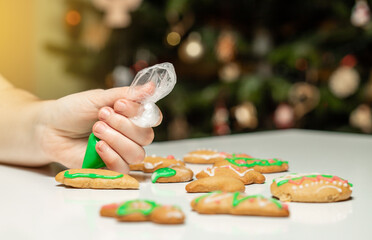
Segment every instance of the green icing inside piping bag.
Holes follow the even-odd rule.
[[[89,137],[89,138],[86,151],[83,162],[82,168],[92,168],[96,169],[99,168],[106,167],[105,163],[103,161],[96,151],[96,148],[95,148],[98,141],[100,141],[92,132]]]

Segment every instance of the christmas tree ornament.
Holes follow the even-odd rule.
[[[105,12],[105,22],[109,27],[114,28],[124,28],[128,26],[131,22],[131,18],[130,13],[138,8],[143,0],[93,0],[92,3],[96,8]]]
[[[224,63],[226,63],[234,60],[235,59],[236,49],[236,35],[230,30],[223,30],[220,34],[217,41],[216,48],[216,55],[218,60]]]
[[[284,103],[280,103],[282,104],[279,104],[274,113],[274,123],[277,128],[281,129],[290,128],[294,126],[295,122],[295,115],[293,107],[291,105]]]
[[[223,102],[219,102],[215,107],[215,109],[212,117],[213,131],[215,135],[225,135],[230,133],[231,131],[229,125],[229,112]]]
[[[177,32],[173,31],[173,32],[168,33],[166,39],[166,41],[168,45],[174,47],[172,46],[176,46],[180,43],[181,39],[181,35]]]
[[[258,29],[255,33],[252,44],[252,52],[257,56],[261,57],[265,56],[269,53],[272,48],[273,44],[272,42],[272,38],[268,30],[261,28],[262,29]]]
[[[341,59],[340,64],[341,66],[352,67],[350,68],[354,67],[357,63],[357,59],[356,58],[353,54],[349,54],[345,56]]]
[[[112,73],[113,83],[113,87],[121,87],[128,86],[130,85],[132,81],[134,76],[133,71],[129,68],[125,66],[120,65],[115,67]]]
[[[178,52],[181,60],[187,63],[194,63],[201,59],[204,53],[204,48],[202,43],[200,34],[196,32],[192,32],[188,37],[181,45]]]
[[[346,98],[350,96],[355,93],[359,86],[360,81],[360,77],[358,72],[353,68],[348,66],[340,66],[334,71],[330,77],[329,82],[329,87],[331,91],[336,97],[341,98]]]
[[[188,123],[186,118],[183,116],[177,116],[172,120],[168,126],[168,138],[172,140],[184,139],[188,137],[189,135],[189,129],[190,127]]]
[[[232,112],[236,120],[239,127],[241,128],[245,128],[254,129],[256,128],[258,124],[257,113],[256,107],[250,102],[243,102],[243,103],[233,108],[232,107]]]
[[[86,48],[96,51],[99,51],[103,49],[107,42],[111,34],[111,29],[109,29],[106,25],[101,22],[97,21],[93,21],[91,22],[86,24],[86,26],[82,29],[81,40],[81,41]]]
[[[233,82],[237,80],[241,73],[241,69],[239,64],[235,62],[231,62],[224,65],[222,67],[219,71],[219,76],[222,81],[228,83]]]
[[[77,26],[81,21],[81,16],[80,12],[79,12],[76,10],[70,10],[66,13],[65,18],[65,20],[68,25],[73,26]]]
[[[349,121],[352,126],[360,129],[365,133],[372,133],[372,113],[370,107],[366,104],[360,104],[356,109],[351,112],[350,116]]]
[[[304,82],[300,82],[292,85],[289,91],[289,101],[293,106],[295,115],[297,119],[301,118],[302,117],[307,113],[314,109],[318,104],[320,99],[320,94],[318,88],[308,83]]]
[[[363,0],[356,0],[355,6],[353,7],[351,17],[351,22],[354,26],[359,27],[363,27],[367,25],[369,23],[370,19],[370,10],[367,1]]]

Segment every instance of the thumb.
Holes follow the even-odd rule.
[[[140,102],[146,98],[154,93],[155,89],[155,83],[150,82],[146,84],[135,88],[133,90],[128,87],[121,87],[113,88],[105,90],[94,90],[96,91],[100,91],[95,94],[89,94],[89,100],[95,103],[97,108],[101,108],[107,106],[113,107],[115,102],[120,99],[125,99],[130,100],[136,102]]]

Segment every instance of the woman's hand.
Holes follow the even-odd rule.
[[[39,128],[38,135],[44,154],[49,161],[58,162],[69,168],[81,168],[86,148],[88,136],[92,131],[101,141],[97,143],[96,148],[97,152],[105,163],[108,168],[119,172],[126,173],[130,170],[128,164],[134,164],[139,163],[145,158],[145,152],[143,146],[150,144],[153,141],[154,133],[152,128],[141,128],[136,126],[128,119],[137,115],[140,105],[137,101],[141,100],[142,96],[133,96],[129,101],[128,92],[128,87],[105,90],[94,90],[70,95],[54,101],[44,102],[39,120],[42,127]],[[146,88],[147,92],[142,92],[144,96],[151,92],[152,88]]]

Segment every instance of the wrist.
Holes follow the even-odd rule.
[[[39,120],[40,113],[42,108],[43,102],[35,98],[31,99],[28,98],[22,99],[23,95],[21,94],[17,96],[18,92],[11,96],[17,101],[12,101],[12,99],[4,99],[11,104],[0,109],[1,115],[3,116],[0,120],[0,125],[1,131],[0,142],[1,146],[0,151],[0,161],[10,164],[30,166],[39,166],[44,165],[50,162],[43,153],[40,143],[43,128]]]

